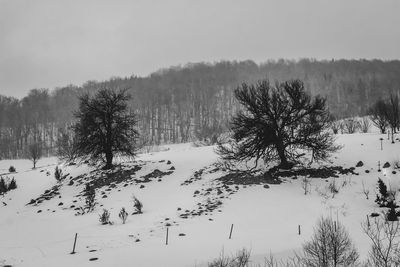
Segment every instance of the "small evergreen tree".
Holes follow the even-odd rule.
[[[389,209],[387,213],[386,218],[389,221],[398,221],[398,220],[395,207],[396,207],[395,203],[392,201],[390,201],[388,205],[389,207]]]
[[[379,195],[377,195],[375,202],[381,207],[387,206],[388,202],[389,193],[388,192],[386,184],[379,178],[378,181],[378,187]]]
[[[7,191],[7,185],[3,177],[0,177],[0,194],[6,193]]]
[[[61,168],[58,168],[58,166],[56,166],[54,174],[55,179],[59,182],[63,181],[62,180],[62,172]]]
[[[17,188],[17,184],[15,178],[12,178],[7,188],[7,191],[16,189]]]
[[[93,211],[96,204],[97,204],[95,199],[96,197],[96,193],[94,187],[90,186],[89,183],[87,183],[84,192],[86,193],[84,193],[86,198],[85,199],[86,208],[87,212],[91,212]]]

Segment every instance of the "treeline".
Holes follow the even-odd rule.
[[[138,125],[142,138],[142,142],[148,144],[175,143],[198,139],[213,142],[222,131],[226,130],[230,117],[236,112],[239,106],[234,97],[233,90],[244,82],[253,83],[265,78],[275,81],[281,81],[291,79],[299,79],[303,81],[308,92],[313,95],[320,94],[327,97],[329,110],[339,118],[365,114],[370,106],[378,99],[390,94],[398,94],[400,87],[400,61],[358,60],[318,61],[306,59],[298,61],[279,60],[258,64],[251,61],[235,62],[224,61],[212,64],[205,63],[189,64],[183,67],[173,67],[156,72],[146,77],[138,77],[112,78],[104,82],[89,81],[79,87],[71,85],[49,91],[48,89],[33,89],[27,96],[20,100],[4,96],[0,96],[0,158],[11,158],[24,157],[30,143],[42,143],[44,155],[55,152],[59,136],[70,134],[69,127],[73,120],[73,112],[78,106],[78,96],[84,92],[93,92],[103,87],[127,89],[132,96],[130,107],[138,116]]]

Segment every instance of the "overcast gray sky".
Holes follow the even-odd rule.
[[[160,68],[192,62],[206,61],[211,62],[223,59],[234,60],[252,59],[257,62],[280,58],[296,59],[307,57],[320,59],[343,58],[363,58],[400,59],[400,0],[241,0],[132,0],[128,1],[104,0],[61,0],[0,0],[0,94],[22,97],[32,88],[52,88],[69,84],[79,85],[88,80],[104,80],[114,76],[146,75]]]

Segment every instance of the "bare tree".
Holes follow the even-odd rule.
[[[321,218],[314,230],[314,233],[311,240],[307,242],[303,245],[304,259],[306,266],[313,267],[336,267],[355,266],[358,262],[359,255],[352,242],[347,231],[341,223],[333,221],[331,218]]]
[[[368,133],[370,129],[371,125],[369,117],[363,117],[361,120],[360,124],[360,128],[361,132],[366,133]]]
[[[365,223],[361,224],[364,231],[370,239],[372,243],[371,249],[369,253],[369,262],[372,266],[379,267],[393,267],[400,266],[400,244],[399,239],[400,229],[400,225],[399,221],[385,221],[384,219],[376,218],[372,222],[372,224]]]
[[[387,106],[384,100],[382,99],[378,99],[372,106],[369,110],[369,114],[371,115],[371,119],[374,125],[379,128],[382,134],[386,132],[386,128],[388,124],[387,117]]]
[[[347,118],[349,119],[345,119],[343,123],[346,131],[348,134],[352,134],[355,133],[360,126],[359,122],[356,119],[352,118]]]
[[[33,162],[33,169],[35,169],[37,163],[42,156],[42,145],[40,142],[36,142],[32,144],[29,147],[28,155],[29,159]]]
[[[256,167],[259,159],[267,163],[276,160],[280,160],[279,167],[286,169],[290,168],[304,156],[304,150],[311,152],[311,161],[326,160],[332,152],[336,151],[340,148],[334,144],[334,138],[329,130],[330,115],[326,107],[326,99],[318,96],[313,98],[306,93],[303,83],[299,80],[292,80],[271,86],[268,80],[264,80],[254,85],[244,84],[235,90],[235,96],[244,109],[233,118],[231,129],[233,134],[227,145],[219,144],[218,152],[224,160],[241,162],[255,159]]]

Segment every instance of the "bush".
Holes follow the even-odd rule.
[[[63,177],[62,175],[62,171],[60,167],[59,169],[58,166],[56,166],[54,174],[55,179],[59,182],[61,182]]]
[[[370,129],[371,125],[371,123],[369,117],[363,117],[361,120],[360,125],[359,123],[361,132],[366,133],[368,133]]]
[[[352,134],[356,132],[360,126],[359,122],[355,119],[353,118],[349,118],[343,121],[345,122],[343,123],[347,133],[350,134]]]
[[[133,195],[132,197],[133,201],[133,205],[135,210],[137,214],[141,214],[142,212],[143,205],[141,201],[139,200]]]
[[[248,266],[249,261],[250,257],[250,253],[247,249],[243,249],[236,253],[238,254],[228,257],[230,256],[225,256],[222,252],[219,258],[213,260],[212,262],[208,263],[208,267],[244,267]]]
[[[127,219],[128,215],[128,214],[125,210],[125,208],[122,208],[119,213],[119,217],[122,221],[122,222],[124,225]]]
[[[110,214],[108,210],[107,209],[103,209],[103,213],[99,215],[99,220],[102,225],[111,224],[110,219],[109,221],[110,215]]]
[[[306,242],[303,246],[304,260],[305,266],[314,267],[346,266],[355,266],[358,261],[359,255],[352,242],[347,231],[341,223],[335,222],[330,218],[321,218],[314,231],[311,241]]]
[[[8,170],[9,170],[10,173],[12,173],[16,172],[16,168],[15,167],[11,165]]]

